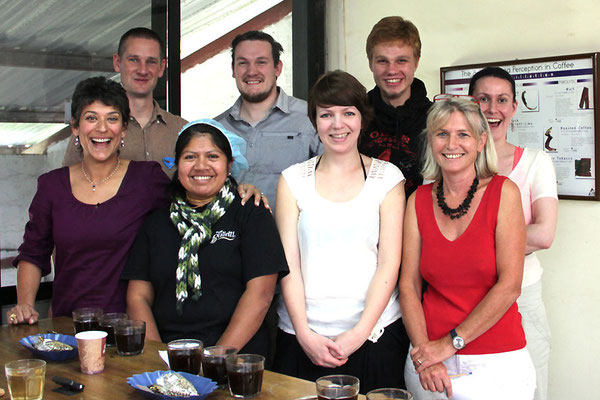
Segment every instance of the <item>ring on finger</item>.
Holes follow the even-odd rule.
[[[11,315],[10,313],[9,320],[12,322],[16,322],[17,320],[17,315],[14,313],[12,313]]]
[[[417,359],[416,362],[418,362],[419,366],[423,365],[422,364],[421,360],[419,359]]]

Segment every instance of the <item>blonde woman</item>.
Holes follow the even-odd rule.
[[[532,399],[535,386],[535,374],[530,357],[525,347],[525,339],[516,302],[520,292],[525,244],[525,227],[518,188],[509,180],[496,174],[496,158],[487,123],[474,97],[458,98],[442,95],[436,97],[427,119],[425,160],[423,174],[425,179],[433,179],[433,183],[422,186],[409,198],[405,220],[403,258],[400,282],[400,301],[404,320],[412,345],[405,367],[407,387],[417,399],[445,399],[454,396],[461,399]]]

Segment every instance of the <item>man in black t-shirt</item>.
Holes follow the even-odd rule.
[[[397,16],[384,17],[373,28],[367,39],[366,49],[370,67],[376,84],[375,88],[368,93],[369,100],[375,112],[375,117],[368,127],[366,133],[359,146],[361,153],[393,163],[400,168],[406,178],[405,189],[407,198],[423,181],[420,172],[421,164],[420,132],[425,128],[427,112],[432,103],[427,97],[426,88],[422,81],[414,77],[420,59],[421,43],[417,28],[409,21]]]

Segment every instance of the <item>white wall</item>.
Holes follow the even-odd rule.
[[[37,178],[42,174],[60,166],[66,149],[67,139],[51,146],[45,155],[0,155],[0,204],[2,204],[0,211],[1,224],[0,231],[2,250],[15,250],[21,244],[25,225],[29,218],[28,209],[37,188]]]
[[[376,3],[359,0],[328,0],[327,18],[328,40],[328,69],[342,68],[353,74],[370,90],[374,85],[365,54],[365,41],[373,25],[384,16],[399,15],[412,21],[419,28],[422,44],[422,56],[416,76],[425,82],[430,97],[440,92],[439,68],[447,66],[600,51],[600,33],[597,28],[597,20],[600,15],[600,2],[585,0],[534,0],[526,1],[512,0],[496,1],[484,0],[458,1],[424,0],[419,2],[391,0],[380,0]],[[600,202],[560,200],[558,230],[552,249],[537,253],[545,270],[543,281],[545,301],[553,336],[550,366],[549,393],[551,400],[598,398],[597,385],[600,380],[600,369],[596,363],[600,358],[600,292],[597,287],[600,280]]]
[[[16,255],[16,250],[22,242],[25,225],[29,219],[28,210],[37,188],[37,178],[44,173],[61,166],[64,155],[69,138],[50,146],[46,155],[0,155],[0,260],[5,260]],[[16,285],[16,269],[4,261],[0,267],[0,280],[2,287],[12,286]],[[53,273],[43,278],[43,282],[53,280]]]

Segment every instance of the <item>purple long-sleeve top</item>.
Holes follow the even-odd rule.
[[[82,203],[73,196],[71,187],[68,167],[53,170],[39,177],[37,191],[29,209],[30,221],[26,224],[23,244],[19,248],[19,254],[12,262],[16,267],[21,260],[30,262],[40,268],[43,276],[51,272],[50,257],[55,246],[56,252],[52,304],[53,316],[70,315],[76,307],[101,307],[106,312],[124,312],[126,308],[126,298],[127,282],[119,280],[131,246],[144,219],[149,212],[169,203],[165,188],[169,181],[157,162],[131,162],[115,197],[96,205]]]

